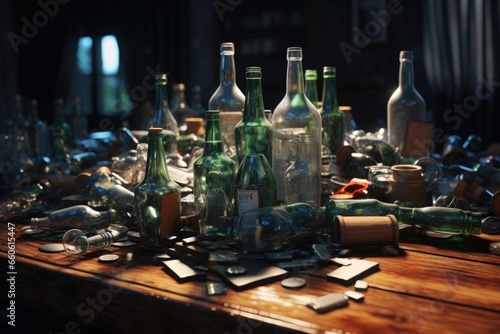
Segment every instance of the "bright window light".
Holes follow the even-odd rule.
[[[80,72],[86,75],[92,74],[92,49],[93,41],[91,37],[86,36],[79,39],[77,51],[77,65]]]
[[[104,75],[114,75],[118,74],[119,64],[119,49],[117,41],[115,35],[107,35],[101,38],[101,43],[102,71]]]

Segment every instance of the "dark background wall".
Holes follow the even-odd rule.
[[[396,0],[386,1],[398,5],[398,12],[387,17],[386,38],[380,39],[378,33],[364,45],[346,57],[345,47],[353,47],[353,26],[366,33],[366,22],[378,22],[376,18],[364,12],[358,12],[352,4],[364,1],[234,0],[178,0],[166,1],[152,0],[134,1],[60,0],[57,13],[27,42],[19,45],[19,52],[14,53],[6,35],[11,31],[21,34],[23,16],[30,19],[41,9],[39,1],[9,1],[2,1],[1,61],[3,70],[1,88],[0,113],[7,116],[10,98],[14,93],[20,93],[26,98],[39,99],[41,118],[51,121],[53,98],[65,96],[71,75],[68,65],[68,42],[84,35],[116,34],[121,50],[121,60],[127,71],[126,81],[128,90],[141,85],[148,68],[160,69],[169,73],[169,83],[184,82],[189,88],[196,84],[202,85],[202,103],[207,106],[208,100],[218,85],[219,49],[220,42],[233,41],[236,48],[237,81],[240,88],[245,89],[244,75],[246,66],[261,66],[263,73],[264,103],[267,109],[274,109],[285,93],[286,47],[302,46],[304,69],[318,70],[320,95],[322,87],[321,71],[323,66],[337,66],[339,104],[352,106],[354,117],[360,128],[373,132],[386,124],[386,102],[398,84],[399,51],[409,49],[414,51],[415,85],[427,102],[429,121],[442,114],[446,106],[435,103],[435,94],[431,92],[425,75],[423,49],[424,1]],[[100,115],[94,114],[91,118],[91,128],[98,131]],[[152,101],[154,92],[149,90],[147,99]],[[464,129],[462,135],[466,136],[471,129]],[[112,120],[116,123],[123,121],[122,117]],[[134,109],[128,120],[133,122]],[[496,134],[488,140],[499,140]],[[57,0],[41,0],[45,3]]]

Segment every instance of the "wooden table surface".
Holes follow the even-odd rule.
[[[136,246],[99,249],[80,256],[72,256],[65,253],[45,253],[38,250],[39,246],[51,242],[27,238],[21,235],[20,224],[16,223],[14,268],[8,268],[8,223],[1,223],[0,236],[0,267],[5,276],[15,278],[15,298],[8,298],[7,290],[14,288],[2,279],[2,312],[10,301],[15,300],[16,329],[27,329],[34,333],[101,333],[290,333],[294,332],[315,333],[500,333],[500,256],[490,254],[488,250],[489,241],[474,237],[437,240],[414,234],[401,237],[400,254],[396,256],[385,255],[378,251],[352,253],[352,257],[362,257],[379,263],[381,270],[364,278],[369,287],[362,302],[350,301],[348,306],[320,315],[305,306],[312,298],[335,292],[354,290],[354,286],[345,286],[325,280],[326,274],[338,267],[332,264],[322,264],[310,272],[297,272],[292,275],[304,278],[307,284],[304,288],[293,290],[281,287],[281,278],[273,282],[243,291],[236,291],[228,287],[226,295],[207,296],[205,281],[193,281],[180,284],[162,270],[165,266],[155,255]],[[98,262],[98,256],[109,253],[118,254],[120,259],[114,262]]]

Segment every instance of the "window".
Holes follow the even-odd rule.
[[[74,77],[72,96],[81,96],[81,109],[84,114],[89,115],[94,114],[111,117],[116,116],[126,117],[130,112],[132,108],[132,104],[124,83],[123,76],[120,66],[120,49],[116,38],[113,34],[100,37],[94,37],[84,36],[79,39],[76,54],[77,73]]]

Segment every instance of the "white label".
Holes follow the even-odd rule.
[[[259,202],[258,191],[256,190],[249,190],[237,189],[237,199],[238,215],[241,215],[240,216],[247,211],[250,210],[254,209],[259,207]]]

